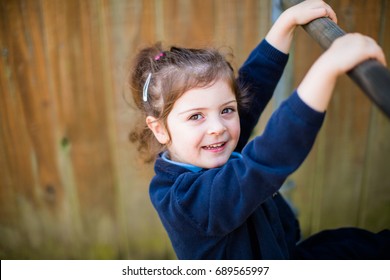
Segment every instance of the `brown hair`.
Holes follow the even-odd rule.
[[[233,69],[225,56],[215,49],[189,49],[185,48],[171,47],[169,51],[164,51],[160,43],[158,43],[153,46],[141,50],[135,58],[134,63],[134,69],[130,78],[130,86],[135,104],[142,113],[143,122],[130,133],[130,140],[133,142],[138,142],[138,149],[144,157],[146,162],[152,161],[157,154],[164,150],[164,146],[157,141],[145,122],[146,116],[153,116],[161,120],[167,129],[167,118],[172,109],[175,102],[187,91],[194,88],[206,87],[218,80],[222,79],[228,82],[234,93],[240,108],[242,104],[243,96],[243,90],[238,87],[235,77]],[[147,101],[143,101],[143,89],[149,75],[151,74],[150,82],[147,89]]]

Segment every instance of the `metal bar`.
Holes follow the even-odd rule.
[[[390,71],[376,60],[371,59],[361,63],[347,73],[347,74],[362,90],[390,119]],[[347,34],[335,23],[327,18],[319,18],[303,26],[302,26],[309,35],[324,49],[329,48],[333,41],[339,37]],[[283,9],[286,9],[303,1],[301,0],[282,0]]]

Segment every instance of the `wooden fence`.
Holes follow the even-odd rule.
[[[91,0],[87,1],[31,0],[0,0],[0,259],[130,259],[175,258],[166,234],[149,201],[148,184],[153,174],[152,166],[143,164],[137,157],[136,149],[128,140],[128,134],[136,121],[127,86],[128,66],[137,50],[156,41],[189,47],[218,46],[230,46],[235,54],[235,67],[239,66],[271,26],[271,0],[215,0],[211,1],[195,0]],[[376,231],[390,226],[390,123],[347,77],[339,81],[323,128],[313,150],[301,168],[288,179],[285,192],[297,209],[303,232],[306,236],[322,229],[343,226],[357,226]],[[379,41],[390,59],[390,4],[386,1],[341,1],[329,1],[338,15],[340,26],[348,32],[357,31],[370,35]],[[299,28],[286,74],[274,101],[268,108],[257,129],[260,133],[279,98],[286,96],[298,83],[322,50]]]

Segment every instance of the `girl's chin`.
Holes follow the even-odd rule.
[[[203,168],[209,169],[216,168],[223,166],[228,161],[229,157],[220,157],[222,158],[218,159],[204,161],[197,166],[199,166]]]

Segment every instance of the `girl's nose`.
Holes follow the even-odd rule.
[[[223,133],[227,130],[226,127],[221,120],[217,119],[213,119],[215,120],[210,120],[208,131],[208,135],[209,134],[219,135]]]

